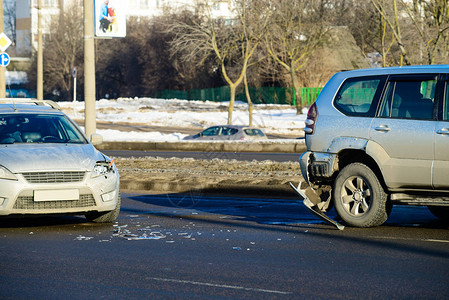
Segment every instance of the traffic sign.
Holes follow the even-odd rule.
[[[10,58],[8,54],[6,53],[1,53],[0,56],[0,66],[6,67],[8,66],[10,62]]]
[[[11,45],[12,41],[7,37],[5,33],[1,32],[3,33],[0,33],[0,50],[3,52]]]

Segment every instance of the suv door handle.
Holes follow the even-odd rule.
[[[391,128],[390,128],[386,125],[381,125],[377,127],[375,127],[375,129],[376,131],[387,132],[391,130]]]
[[[438,134],[446,135],[449,135],[449,128],[443,128],[438,130],[435,132]]]

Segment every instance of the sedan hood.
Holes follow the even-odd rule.
[[[19,145],[0,146],[0,165],[2,165],[14,173],[38,171],[57,171],[61,170],[68,171],[81,171],[92,170],[96,162],[104,160],[104,156],[90,144],[47,144],[23,144]]]

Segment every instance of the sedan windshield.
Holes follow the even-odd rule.
[[[68,118],[63,115],[29,114],[5,114],[0,116],[0,144],[29,143],[71,143],[82,144],[87,143],[87,141],[78,129]]]

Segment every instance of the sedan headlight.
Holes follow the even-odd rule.
[[[110,161],[100,161],[96,162],[96,163],[93,170],[92,177],[104,176],[110,173],[116,172],[114,170],[114,160]]]
[[[0,179],[14,180],[18,180],[16,176],[10,171],[6,168],[0,165]]]

